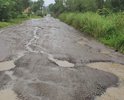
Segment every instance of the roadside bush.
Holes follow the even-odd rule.
[[[66,20],[64,21],[70,25],[72,25],[73,19],[74,21],[74,15],[76,14],[70,13],[69,13],[67,17],[66,15]]]
[[[16,17],[18,18],[27,18],[29,16],[26,14],[21,14]]]
[[[123,53],[124,53],[124,35],[120,33],[118,34],[114,34],[109,36],[101,37],[100,40],[101,42],[111,47],[112,47],[116,48],[114,49]]]
[[[65,22],[67,14],[65,13],[59,15],[59,19],[63,21],[64,22]]]
[[[112,13],[112,11],[111,10],[106,8],[101,8],[103,9],[99,9],[98,8],[97,13],[100,15],[106,16]]]
[[[83,13],[85,14],[81,13],[80,14],[74,13],[64,14],[60,15],[60,19],[65,22],[69,24],[69,25],[73,25],[74,27],[79,29],[84,32],[86,32],[95,37],[99,37],[105,35],[109,33],[109,34],[114,33],[112,32],[116,30],[116,27],[112,20],[107,19],[109,20],[107,20],[104,16],[101,16],[95,13],[89,12],[87,13]]]

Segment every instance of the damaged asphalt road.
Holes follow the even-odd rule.
[[[93,68],[87,67],[89,63],[100,62],[114,62],[119,64],[124,64],[124,55],[123,55],[112,50],[99,43],[93,39],[84,35],[73,28],[54,18],[48,16],[41,19],[33,19],[25,22],[20,25],[10,27],[6,28],[0,30],[0,89],[0,100],[94,100],[97,96],[101,96],[105,92],[107,88],[113,87],[117,87],[119,82],[119,77],[113,73],[109,72],[105,70],[98,70],[97,68]],[[103,99],[98,99],[101,100]]]

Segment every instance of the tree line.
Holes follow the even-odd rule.
[[[42,15],[42,10],[44,2],[43,0],[34,1],[34,2],[30,0],[0,0],[0,21],[7,21],[13,18],[17,18],[18,16],[22,16],[24,12],[25,13],[28,15],[31,14],[35,14]]]
[[[55,4],[53,4],[49,5],[49,9],[57,15],[63,12],[82,12],[91,11],[95,12],[101,9],[101,10],[104,9],[102,10],[106,9],[114,12],[123,11],[124,9],[124,0],[55,0]]]

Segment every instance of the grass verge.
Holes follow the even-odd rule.
[[[5,22],[0,22],[0,28],[2,28],[13,25],[19,24],[26,20],[33,19],[34,18],[35,19],[40,18],[42,17],[38,16],[33,15],[29,17],[20,17],[13,19],[9,20],[11,21]]]
[[[77,29],[83,32],[85,32],[90,35],[96,38],[103,43],[109,46],[114,48],[114,49],[123,53],[124,53],[124,13],[121,13],[111,14],[107,16],[102,16],[96,13],[91,12],[88,12],[84,13],[64,13],[59,16],[59,19],[70,25],[71,25]]]

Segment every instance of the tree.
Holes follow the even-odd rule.
[[[101,12],[103,8],[103,10],[107,9],[105,10],[109,9],[108,11],[112,10],[115,11],[123,11],[124,9],[124,0],[55,0],[55,4],[51,4],[49,7],[49,9],[57,15],[61,13],[66,11],[67,12],[82,12],[91,11],[96,12],[98,9],[98,11],[101,10]]]
[[[43,0],[39,0],[34,2],[33,2],[32,6],[32,10],[35,14],[38,10],[42,10],[44,2]]]
[[[0,0],[0,21],[6,21],[13,17],[14,4],[15,5],[16,4],[14,0]]]
[[[65,11],[65,5],[63,4],[65,4],[64,0],[55,0],[55,4],[48,5],[50,6],[49,7],[50,11],[54,12],[55,15],[59,15],[61,13]]]
[[[11,19],[12,18],[16,18],[17,16],[22,14],[23,11],[24,13],[24,10],[31,6],[30,3],[31,5],[31,0],[0,0],[0,21],[7,21]]]

